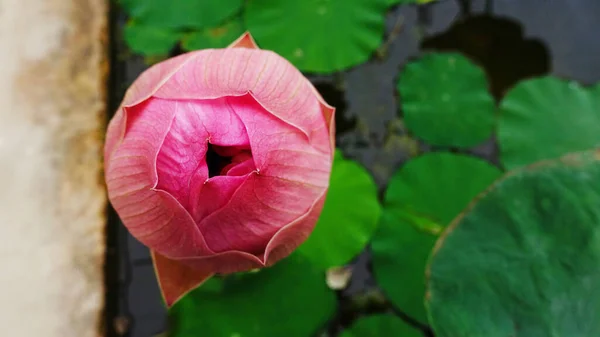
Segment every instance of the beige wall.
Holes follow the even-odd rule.
[[[105,198],[101,174],[101,153],[104,106],[106,62],[104,42],[106,29],[106,7],[109,0],[0,0],[0,289],[0,334],[7,336],[81,337],[98,336],[103,300],[102,266],[104,250]]]

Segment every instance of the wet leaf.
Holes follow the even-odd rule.
[[[501,171],[481,159],[469,156],[442,152],[425,154],[409,161],[394,174],[386,191],[383,214],[377,231],[372,240],[373,270],[377,281],[392,302],[411,317],[423,323],[427,322],[424,305],[425,287],[425,268],[428,257],[438,236],[448,223],[464,209],[473,198],[487,187],[496,179],[501,176]]]
[[[171,50],[178,42],[182,35],[172,30],[139,24],[130,20],[123,30],[124,38],[128,46],[133,52],[147,56],[167,56]]]
[[[407,128],[416,136],[433,145],[455,147],[471,147],[483,142],[491,136],[493,130],[495,105],[494,100],[488,90],[488,84],[484,71],[462,55],[455,53],[432,53],[408,64],[400,75],[397,87],[400,96],[403,115]]]
[[[245,29],[240,17],[235,17],[219,26],[189,33],[184,36],[182,40],[182,47],[187,51],[213,48],[224,48],[229,45],[245,32]]]
[[[454,221],[437,244],[429,265],[428,307],[432,325],[437,336],[487,337],[524,337],[545,336],[568,337],[594,337],[600,335],[600,322],[597,318],[600,311],[600,179],[600,153],[585,152],[562,159],[539,164],[512,172],[498,182],[468,210]]]
[[[549,76],[524,81],[520,83],[507,94],[501,103],[498,130],[498,138],[501,162],[509,170],[541,160],[556,158],[570,152],[588,150],[600,145],[600,90],[593,88],[585,88],[574,82],[569,82]]]
[[[323,211],[312,234],[305,243],[297,249],[316,265],[326,268],[344,265],[361,252],[374,233],[381,211],[381,207],[377,197],[377,188],[372,178],[364,168],[355,162],[344,158],[338,149],[335,156],[330,182],[330,186]]]
[[[189,28],[202,29],[216,26],[242,9],[243,0],[221,0],[217,1],[195,0],[121,0],[120,4],[128,14],[138,22],[150,27],[168,29],[182,29]]]
[[[261,48],[273,50],[286,58],[302,71],[318,73],[329,73],[339,71],[366,62],[383,41],[385,18],[389,0],[289,0],[281,1],[259,0],[249,0],[245,12],[245,22]]]
[[[222,282],[222,291],[215,291],[218,287],[213,286],[210,291],[204,290],[204,285],[190,293],[174,306],[170,314],[174,329],[169,335],[175,337],[203,336],[226,337],[236,336],[243,337],[303,337],[310,336],[329,320],[336,310],[336,301],[334,293],[326,286],[324,274],[321,269],[315,269],[303,256],[293,253],[290,257],[278,263],[273,267],[258,272],[228,276],[223,280],[215,279],[211,282]]]

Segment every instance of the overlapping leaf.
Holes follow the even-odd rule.
[[[245,23],[262,48],[273,50],[286,58],[302,71],[320,73],[329,73],[355,66],[368,60],[384,39],[385,17],[389,0],[288,0],[282,1],[260,0],[248,0],[245,12]]]
[[[600,311],[600,166],[598,152],[587,152],[540,164],[513,172],[500,181],[454,222],[437,244],[429,266],[428,306],[431,321],[437,336],[486,337],[530,337],[535,336],[578,337],[594,337],[600,335],[600,322],[597,318]]]
[[[394,174],[385,195],[384,210],[378,230],[373,239],[372,245],[374,274],[379,284],[394,304],[413,318],[423,323],[427,322],[424,305],[425,285],[424,273],[427,259],[436,239],[445,226],[466,207],[471,200],[501,175],[501,171],[484,161],[474,157],[449,153],[429,153],[409,161]]]

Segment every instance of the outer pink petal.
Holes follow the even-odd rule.
[[[247,30],[246,32],[242,34],[239,38],[228,46],[228,48],[243,48],[256,49],[260,49],[251,35]]]
[[[335,152],[335,116],[336,108],[330,105],[325,101],[317,90],[313,86],[313,89],[318,98],[320,107],[325,120],[330,140],[331,155],[333,159]]]
[[[149,68],[140,75],[129,88],[126,93],[122,102],[122,107],[129,107],[140,103],[151,97],[154,92],[159,88],[178,70],[187,62],[190,60],[190,56],[195,53],[187,53],[168,59]]]
[[[316,201],[308,212],[279,231],[270,242],[264,255],[259,257],[241,251],[229,251],[205,257],[193,258],[170,259],[164,258],[157,263],[156,253],[154,259],[160,287],[168,307],[172,306],[187,293],[199,286],[209,277],[216,273],[226,274],[254,269],[272,265],[276,262],[286,257],[306,239],[312,231],[324,204],[325,198],[324,192]]]
[[[152,247],[162,254],[173,257],[205,255],[210,253],[199,230],[186,210],[170,195],[164,192],[154,190],[157,178],[155,162],[158,151],[169,129],[174,113],[169,107],[150,101],[138,106],[126,109],[120,123],[112,123],[110,127],[118,131],[109,130],[109,136],[120,133],[119,128],[127,130],[118,147],[108,150],[110,157],[106,163],[106,181],[110,200],[125,225],[132,234],[146,245]]]
[[[167,258],[153,252],[153,257],[156,274],[163,297],[168,307],[172,306],[186,294],[200,285],[207,279],[216,273],[225,274],[237,272],[247,271],[252,269],[261,268],[265,266],[261,260],[253,255],[242,252],[234,251],[230,251],[207,257],[174,259]]]
[[[282,228],[274,235],[268,244],[265,253],[263,261],[266,266],[272,265],[276,262],[286,257],[305,241],[312,232],[321,213],[324,205],[327,191],[324,191],[311,207],[306,214]]]
[[[214,274],[209,265],[205,268],[198,266],[189,266],[176,260],[172,260],[153,251],[151,253],[154,265],[154,268],[162,295],[167,307],[170,307],[179,300],[186,294],[203,283]]]
[[[152,96],[173,99],[207,99],[228,96],[239,96],[250,92],[269,112],[290,125],[302,131],[321,152],[329,152],[328,146],[323,146],[323,141],[312,139],[315,132],[320,133],[324,124],[329,128],[322,111],[314,110],[313,102],[320,99],[312,85],[303,75],[286,60],[273,52],[256,49],[256,45],[249,34],[245,34],[229,48],[204,50],[184,54],[151,67],[136,80],[129,91],[123,104],[127,106],[135,105]]]
[[[229,96],[240,96],[250,92],[261,105],[276,117],[304,134],[316,148],[323,152],[328,152],[329,146],[323,144],[322,140],[313,138],[326,130],[322,130],[326,125],[323,114],[318,105],[318,100],[314,93],[314,89],[308,80],[295,68],[287,61],[275,53],[267,51],[243,48],[199,51],[195,54],[158,89],[153,95],[159,97],[178,99],[202,99]]]

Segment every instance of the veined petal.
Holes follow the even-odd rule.
[[[156,163],[158,176],[157,188],[168,192],[172,195],[193,215],[195,214],[198,200],[209,174],[206,159],[206,155],[209,143],[222,146],[230,146],[242,148],[249,148],[249,142],[245,127],[224,98],[190,101],[176,101],[152,98],[153,103],[176,111],[172,124],[159,152]]]
[[[267,244],[283,224],[291,223],[307,212],[318,197],[323,192],[324,188],[311,186],[301,183],[253,173],[247,179],[234,193],[226,204],[203,219],[198,225],[206,240],[208,246],[215,252],[223,252],[233,250],[248,252],[258,256],[264,253]]]
[[[324,191],[316,200],[310,209],[301,217],[280,229],[272,238],[267,245],[263,259],[265,266],[269,266],[286,257],[306,240],[313,230],[320,215],[324,205],[327,191]]]
[[[149,98],[177,71],[193,56],[193,53],[187,53],[166,60],[149,68],[142,73],[129,88],[125,94],[124,98],[121,105],[124,107],[130,107],[138,104]]]
[[[200,285],[214,275],[214,272],[210,269],[211,265],[207,265],[205,269],[200,266],[191,267],[179,261],[170,259],[152,251],[151,254],[157,279],[162,295],[167,307],[171,307],[186,294]]]
[[[258,49],[249,33],[245,33],[227,49],[210,49],[186,53],[155,65],[139,76],[128,92],[123,103],[125,107],[137,104],[152,96],[171,99],[206,99],[244,95],[250,92],[255,98],[268,112],[304,133],[319,151],[333,154],[333,146],[325,147],[320,139],[312,141],[314,134],[320,134],[324,124],[332,138],[334,136],[333,124],[330,120],[335,110],[325,103],[312,84],[294,67],[286,60],[273,52]],[[319,104],[314,106],[315,97]]]
[[[311,84],[303,75],[286,60],[273,52],[246,48],[233,48],[229,49],[207,50],[197,52],[153,94],[157,97],[184,99],[202,99],[229,96],[240,96],[250,92],[267,111],[291,126],[302,131],[309,140],[313,133],[325,125],[325,121]],[[314,141],[318,145],[322,142]]]
[[[248,253],[237,251],[231,251],[215,254],[211,256],[192,258],[169,259],[152,251],[152,256],[159,285],[164,299],[169,308],[173,305],[186,294],[200,285],[215,274],[228,274],[237,272],[248,271],[253,269],[266,267],[261,258]]]
[[[155,163],[159,150],[169,130],[175,113],[174,109],[157,101],[148,100],[142,104],[124,109],[124,132],[119,146],[115,148],[106,164],[106,181],[111,203],[132,235],[146,245],[169,257],[194,256],[212,253],[208,250],[200,232],[188,212],[168,193],[155,190],[157,175]],[[121,126],[114,123],[112,127]]]
[[[238,97],[231,97],[227,99],[229,105],[242,122],[246,128],[255,164],[261,175],[268,176],[274,176],[284,179],[295,181],[300,181],[306,184],[324,188],[328,187],[330,173],[332,161],[328,151],[323,152],[313,146],[316,140],[322,145],[328,148],[329,138],[324,122],[320,134],[313,136],[314,142],[310,142],[299,132],[273,116],[264,112],[264,109],[250,94]]]

